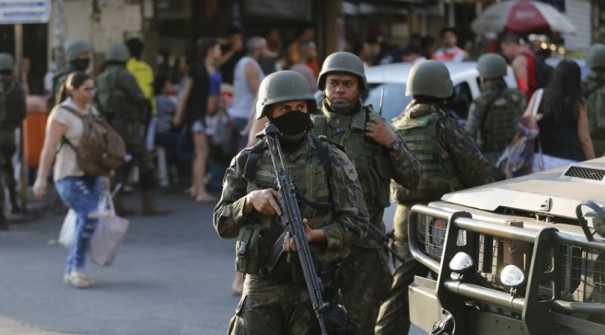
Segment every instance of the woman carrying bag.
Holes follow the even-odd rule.
[[[537,152],[541,151],[536,158],[542,166],[537,170],[549,169],[576,161],[581,161],[595,158],[594,150],[588,127],[587,106],[586,102],[582,95],[581,78],[581,70],[576,62],[569,60],[562,60],[557,66],[547,87],[544,91],[543,97],[539,107],[539,113],[543,115],[538,122],[539,132],[539,147],[535,148]]]
[[[55,160],[53,172],[54,183],[58,193],[65,204],[77,213],[75,236],[70,248],[64,278],[64,282],[78,288],[89,288],[94,284],[83,271],[85,266],[87,252],[98,221],[97,209],[101,195],[109,189],[109,178],[98,175],[85,174],[78,165],[76,154],[73,148],[78,146],[84,132],[84,126],[81,118],[75,112],[82,115],[99,114],[91,103],[95,95],[96,90],[94,81],[89,75],[82,72],[74,72],[67,78],[64,88],[67,92],[67,99],[53,109],[48,119],[44,144],[41,155],[37,178],[33,187],[34,196],[39,199],[47,193],[47,181],[50,168]]]

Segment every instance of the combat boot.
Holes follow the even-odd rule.
[[[155,204],[152,191],[144,191],[142,194],[142,215],[161,215],[170,214],[171,210],[159,207]]]
[[[9,201],[11,205],[11,214],[18,214],[23,212],[23,210],[19,205],[17,199],[16,191],[13,189],[14,190],[9,190]]]
[[[7,221],[4,215],[4,209],[1,205],[0,208],[0,231],[7,231],[9,230],[9,226]]]
[[[113,197],[113,204],[117,215],[123,217],[131,216],[135,214],[135,211],[129,208],[125,207],[122,200],[122,196],[121,196],[118,191]]]

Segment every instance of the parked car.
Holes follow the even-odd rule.
[[[411,101],[412,97],[405,95],[405,87],[412,64],[408,63],[395,63],[371,67],[366,70],[366,76],[370,90],[364,100],[364,104],[371,104],[377,112],[381,111],[383,118],[390,121],[395,117],[402,113],[406,106]],[[476,62],[465,62],[461,63],[445,62],[454,85],[454,92],[451,98],[448,99],[447,106],[459,116],[462,121],[466,119],[470,105],[474,99],[480,95],[479,80],[479,76]],[[512,68],[508,67],[508,71],[505,81],[509,87],[517,87],[516,82]]]
[[[409,242],[413,257],[431,271],[429,278],[417,277],[409,288],[409,302],[412,333],[435,334],[605,334],[605,204],[605,156],[592,160],[447,194],[438,201],[412,207],[409,222]]]

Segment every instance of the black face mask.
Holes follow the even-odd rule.
[[[71,63],[77,70],[81,71],[85,71],[89,66],[90,62],[90,58],[80,58],[78,59],[72,60]]]
[[[312,124],[308,113],[297,111],[290,111],[279,117],[275,118],[270,118],[270,121],[276,126],[280,133],[280,141],[282,148],[287,151],[296,148],[300,143],[311,127]]]

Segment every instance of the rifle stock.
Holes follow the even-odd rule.
[[[311,250],[306,237],[303,221],[296,197],[294,182],[286,169],[283,161],[283,157],[278,137],[278,131],[274,125],[269,124],[260,135],[266,137],[273,165],[275,170],[278,188],[278,195],[277,199],[281,209],[282,213],[279,220],[284,229],[290,233],[294,239],[296,246],[307,288],[312,304],[314,310],[319,323],[322,335],[327,335],[326,329],[323,317],[323,312],[328,308],[329,304],[323,301],[323,285],[319,276],[312,257]]]

